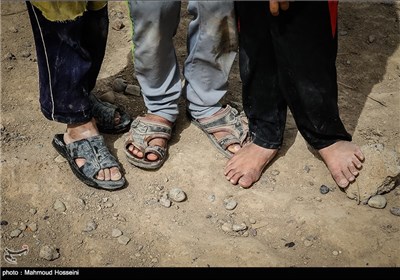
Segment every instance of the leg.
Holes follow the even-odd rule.
[[[75,21],[61,22],[52,22],[44,18],[39,10],[27,2],[27,5],[33,31],[38,59],[41,109],[46,118],[67,124],[67,131],[64,135],[64,140],[66,144],[98,135],[98,130],[92,117],[91,106],[88,94],[88,75],[92,66],[91,53],[81,45],[82,37],[86,37],[82,32],[82,25],[86,17],[86,13]],[[117,167],[101,169],[97,175],[97,179],[108,181],[110,180],[117,181],[121,180],[122,175]],[[79,167],[85,165],[85,160],[81,158],[77,158],[76,163]],[[97,74],[92,78],[96,80]],[[104,7],[102,14],[107,15],[104,11]]]
[[[243,84],[243,101],[244,109],[249,120],[249,126],[252,142],[241,149],[227,164],[225,171],[225,176],[232,183],[247,188],[258,180],[267,164],[273,159],[282,143],[286,117],[286,103],[281,94],[278,84],[277,66],[274,54],[275,52],[271,40],[269,20],[267,13],[268,2],[248,2],[242,1],[237,3],[237,11],[240,22],[240,31],[239,35],[240,43],[239,60],[241,77]]]
[[[308,143],[313,147],[318,150],[339,187],[346,187],[350,182],[354,181],[363,160],[363,156],[360,150],[356,145],[351,143],[351,137],[345,129],[339,115],[337,100],[336,59],[337,47],[336,24],[336,7],[329,5],[333,3],[322,2],[296,2],[292,4],[287,12],[282,13],[271,22],[271,29],[274,39],[274,47],[278,50],[277,55],[280,83],[282,91],[292,112],[299,130]]]
[[[220,117],[224,112],[219,101],[227,93],[228,85],[228,77],[237,52],[237,33],[236,20],[234,10],[234,2],[190,1],[188,2],[188,12],[193,18],[189,25],[188,36],[188,56],[185,62],[184,68],[185,84],[185,91],[188,103],[188,111],[193,119],[198,121],[197,125],[201,126],[203,122],[207,123]],[[232,143],[226,148],[230,152],[224,152],[225,148],[220,149],[228,156],[238,151],[241,146],[237,137],[233,144],[232,142],[231,132],[215,130],[211,133],[203,129],[206,133],[211,134],[210,139],[220,147],[218,142],[222,142]]]
[[[178,114],[178,103],[181,93],[181,86],[180,73],[173,43],[173,38],[177,30],[180,18],[180,9],[181,5],[179,1],[128,1],[131,19],[134,27],[133,41],[134,47],[134,63],[136,76],[141,87],[144,100],[148,113],[145,117],[146,120],[171,127]],[[125,149],[135,157],[140,158],[145,157],[144,152],[130,143]],[[149,146],[167,147],[167,139],[156,137],[149,142]],[[155,161],[159,160],[159,155],[152,153],[146,153],[146,159],[150,161]]]

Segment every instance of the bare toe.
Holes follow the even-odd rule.
[[[100,180],[105,180],[105,175],[104,170],[100,170],[97,175],[97,179]]]

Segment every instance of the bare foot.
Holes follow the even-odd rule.
[[[257,181],[259,180],[264,169],[270,161],[274,158],[277,153],[278,149],[267,149],[259,146],[253,143],[249,143],[240,149],[228,162],[225,168],[224,173],[227,179],[234,185],[238,184],[244,188],[248,188]]]
[[[94,119],[86,123],[82,124],[67,124],[67,131],[64,135],[64,142],[67,144],[94,136],[99,135]],[[99,171],[96,178],[99,180],[109,181],[110,180],[117,181],[121,179],[122,175],[117,167],[113,167],[111,168],[106,168]],[[78,166],[79,167],[83,166],[86,161],[84,158],[77,158],[75,161]]]
[[[147,114],[144,119],[160,122],[171,127],[174,124],[162,117],[152,114]],[[166,147],[167,143],[167,140],[163,138],[155,138],[150,141],[149,142],[149,146],[153,146]],[[128,145],[128,149],[135,157],[139,158],[143,158],[144,156],[143,152],[138,149],[133,145]],[[146,159],[150,161],[154,161],[158,160],[158,155],[151,153],[146,154]]]
[[[364,156],[361,151],[359,147],[351,142],[345,141],[339,141],[331,145],[318,151],[324,161],[330,172],[333,178],[339,187],[343,188],[347,187],[350,183],[354,181],[359,172],[362,167],[362,161],[364,161]]]

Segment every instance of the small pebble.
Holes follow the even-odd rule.
[[[67,161],[63,156],[59,155],[54,159],[55,162],[60,163],[67,162]]]
[[[106,208],[110,208],[114,206],[114,204],[112,202],[108,202],[104,204],[105,209]]]
[[[225,207],[227,210],[231,210],[235,209],[238,203],[234,200],[232,199],[225,199],[224,202]]]
[[[22,57],[27,58],[31,56],[31,53],[28,51],[22,51],[21,54]]]
[[[115,92],[124,92],[127,86],[127,84],[125,80],[121,78],[116,78],[113,82],[112,87]]]
[[[334,251],[331,253],[335,256],[339,255],[339,252],[335,250],[336,251]]]
[[[119,237],[118,238],[118,243],[123,245],[127,245],[131,239],[125,236],[121,236]]]
[[[82,231],[86,232],[90,232],[96,229],[98,225],[97,224],[95,221],[91,220],[92,221],[89,221],[86,225],[85,229]]]
[[[23,232],[19,229],[16,229],[10,232],[10,237],[13,238],[17,237]]]
[[[58,251],[52,246],[46,245],[44,245],[40,250],[39,256],[44,259],[50,261],[57,259],[60,255]]]
[[[165,207],[168,208],[171,206],[171,202],[166,196],[162,196],[159,201],[160,204]]]
[[[56,211],[62,212],[66,211],[66,207],[64,203],[61,200],[57,199],[54,204],[53,207]]]
[[[385,207],[387,202],[385,197],[381,195],[376,195],[372,197],[368,200],[368,205],[373,208],[381,209]]]
[[[232,230],[236,232],[240,231],[245,230],[247,229],[247,225],[243,223],[239,225],[238,224],[234,224],[232,227]]]
[[[37,212],[37,210],[33,208],[32,207],[29,211],[29,213],[32,213],[30,214],[35,215]]]
[[[320,193],[323,194],[327,194],[330,190],[326,185],[321,185],[320,189]]]
[[[376,39],[377,38],[373,35],[369,35],[368,37],[368,41],[369,43],[373,43]]]
[[[153,263],[158,263],[158,259],[156,258],[154,258],[150,261]]]
[[[250,218],[249,221],[251,224],[255,224],[256,222],[256,220],[252,218]]]
[[[21,222],[18,228],[19,229],[22,231],[23,231],[27,228],[26,224],[22,223]]]
[[[28,227],[32,232],[36,232],[38,228],[37,223],[30,223],[28,226]]]
[[[278,170],[273,170],[271,173],[272,176],[276,176],[280,174],[280,171]]]
[[[5,226],[9,224],[8,223],[6,220],[1,220],[0,224],[1,226]]]
[[[113,229],[112,232],[112,237],[116,238],[121,236],[123,234],[121,230],[117,229]]]
[[[321,200],[323,199],[319,197],[315,197],[315,200],[319,202],[323,201]]]
[[[255,236],[253,237],[257,236],[257,229],[249,229],[249,233],[253,236]]]
[[[179,188],[174,188],[169,191],[169,198],[176,202],[181,202],[185,200],[186,199],[186,195],[184,191]]]
[[[221,228],[224,232],[228,232],[232,231],[232,225],[229,223],[224,223]]]
[[[400,207],[392,207],[390,210],[391,214],[398,216],[400,216]]]
[[[339,31],[339,35],[342,36],[344,36],[348,34],[348,32],[346,31]]]
[[[124,28],[125,26],[123,22],[119,20],[117,20],[117,21],[113,23],[112,27],[113,29],[118,31]]]
[[[114,104],[116,99],[115,95],[113,91],[109,91],[99,96],[99,98],[100,100],[106,102],[113,104]]]
[[[249,236],[249,232],[247,231],[245,231],[242,235],[242,236],[247,237]]]
[[[208,200],[211,202],[214,202],[215,200],[215,195],[213,194],[208,196]]]
[[[140,97],[141,95],[141,88],[139,86],[135,85],[130,85],[129,83],[125,89],[124,94],[129,95]]]

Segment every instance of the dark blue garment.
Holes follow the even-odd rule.
[[[56,22],[47,20],[38,9],[27,2],[28,10],[36,47],[39,76],[40,98],[41,111],[46,118],[62,123],[71,124],[86,122],[92,118],[91,104],[89,98],[89,93],[94,87],[104,57],[108,32],[108,11],[107,7],[97,11],[86,11],[83,15],[72,21]]]

